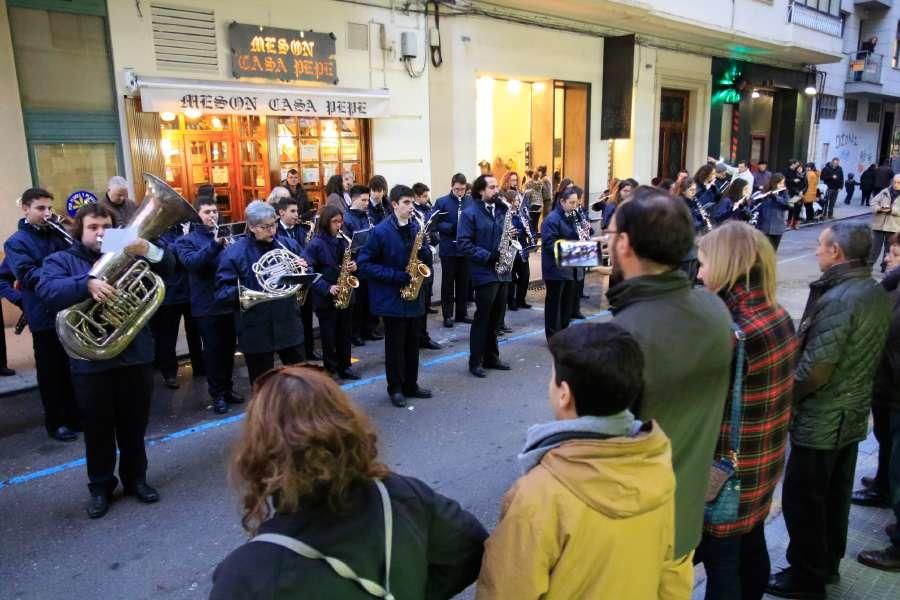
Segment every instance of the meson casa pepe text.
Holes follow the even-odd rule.
[[[286,81],[314,81],[334,84],[338,83],[336,60],[336,39],[334,34],[309,31],[299,31],[232,22],[229,26],[229,40],[232,52],[232,69],[234,77],[258,77]]]

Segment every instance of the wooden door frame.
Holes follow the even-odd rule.
[[[232,127],[227,130],[215,131],[186,131],[181,135],[185,158],[189,158],[188,147],[188,142],[194,139],[208,143],[225,140],[229,145],[230,158],[227,162],[229,170],[229,186],[230,210],[229,221],[234,222],[243,220],[244,207],[242,201],[242,186],[238,185],[242,175],[240,167],[240,143],[239,136],[235,139],[235,132]],[[186,161],[185,168],[186,187],[191,197],[195,197],[197,185],[193,182],[191,164]],[[212,157],[210,152],[208,164],[212,164]],[[212,181],[212,175],[210,171],[210,184],[215,185]]]
[[[583,196],[583,202],[587,204],[589,196],[590,173],[591,117],[591,108],[592,88],[591,83],[588,82],[554,79],[552,81],[552,90],[556,89],[558,83],[563,84],[562,88],[564,92],[563,105],[563,132],[565,132],[565,94],[566,86],[570,84],[574,86],[582,87],[586,90],[585,154],[584,158],[585,169],[584,182],[582,182]],[[553,123],[555,123],[556,111],[555,101],[551,103],[553,111]],[[565,151],[563,142],[563,166],[565,163]],[[552,159],[552,147],[551,149],[551,161]],[[550,175],[552,176],[552,167]]]
[[[673,122],[662,122],[662,108],[665,96],[680,96],[684,100],[683,104],[684,108],[680,128],[682,134],[681,147],[681,157],[684,164],[678,165],[679,169],[686,168],[687,156],[687,144],[689,123],[691,92],[692,91],[674,88],[660,88],[660,107],[658,116],[659,120],[659,130],[661,139],[664,131],[677,130]],[[658,149],[657,172],[657,177],[663,177],[663,157],[668,155],[665,151],[665,146],[668,145],[668,137],[664,140],[660,139],[660,146]]]

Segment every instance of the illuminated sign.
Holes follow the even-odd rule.
[[[234,77],[258,77],[286,81],[314,81],[338,84],[336,59],[336,38],[334,34],[309,31],[300,31],[232,22],[229,26],[229,40],[232,52],[232,69]]]

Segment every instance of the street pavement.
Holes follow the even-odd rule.
[[[227,457],[242,424],[239,411],[220,418],[209,411],[204,379],[192,378],[188,367],[182,369],[181,390],[167,391],[157,379],[149,431],[149,480],[163,495],[160,503],[143,506],[133,499],[118,498],[105,518],[92,521],[83,512],[87,494],[81,441],[65,445],[48,439],[41,425],[40,403],[33,389],[0,399],[0,598],[42,599],[62,596],[92,598],[205,598],[216,563],[246,539],[240,528],[237,498],[227,480]],[[501,496],[519,474],[515,458],[529,424],[551,418],[546,401],[549,360],[543,336],[542,289],[528,293],[535,309],[509,312],[506,318],[515,331],[502,339],[501,356],[514,367],[510,372],[490,371],[487,380],[475,380],[467,372],[468,325],[444,329],[433,314],[429,328],[433,337],[446,345],[442,350],[421,352],[420,384],[435,391],[434,399],[419,400],[407,409],[396,409],[387,402],[383,377],[383,343],[371,342],[353,353],[363,380],[344,387],[379,427],[382,459],[396,472],[418,477],[442,493],[457,499],[490,529],[496,524]],[[850,546],[841,567],[842,583],[830,589],[832,598],[900,598],[900,574],[885,574],[856,564],[855,553],[863,547],[880,547],[887,542],[881,530],[890,520],[888,510],[852,508]],[[820,226],[787,233],[779,253],[779,298],[796,319],[802,311],[809,282],[819,276],[812,253]],[[783,564],[785,536],[778,495],[767,530],[774,568]],[[583,311],[594,319],[608,319],[599,291],[600,279],[590,278]],[[871,474],[874,461],[871,438],[861,449],[858,474]],[[238,389],[247,394],[246,370],[238,369]],[[704,575],[698,569],[696,598],[702,598]],[[472,598],[471,589],[460,596]]]

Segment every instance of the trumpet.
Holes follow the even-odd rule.
[[[62,224],[62,219],[54,213],[51,213],[47,219],[45,219],[45,224],[56,233],[61,236],[64,241],[70,246],[74,244],[74,239]]]
[[[216,239],[220,238],[224,240],[224,245],[228,246],[234,243],[238,237],[244,233],[246,229],[246,222],[233,222],[235,223],[217,224],[214,235]],[[225,232],[225,235],[221,235],[220,232]]]

